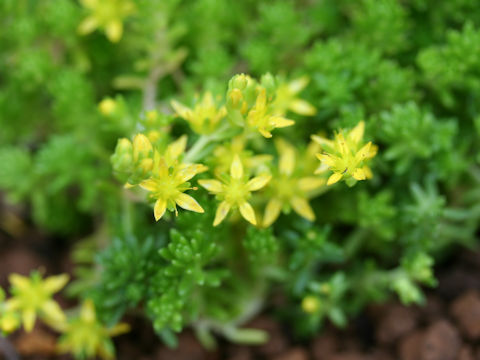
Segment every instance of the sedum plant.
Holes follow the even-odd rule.
[[[71,249],[72,278],[35,271],[29,276],[11,274],[9,291],[0,291],[0,329],[5,337],[17,331],[33,331],[39,319],[59,334],[58,351],[80,358],[115,358],[113,337],[128,330],[123,317],[132,313],[147,318],[163,342],[175,347],[179,331],[191,327],[204,346],[214,348],[218,336],[237,343],[262,344],[269,335],[248,326],[249,320],[264,310],[291,326],[298,338],[313,335],[328,321],[342,328],[368,304],[397,296],[405,305],[424,302],[423,287],[436,286],[434,267],[461,246],[475,247],[480,217],[479,192],[480,79],[477,52],[480,29],[480,6],[477,1],[389,0],[259,1],[195,0],[64,0],[1,0],[0,19],[4,27],[0,39],[0,187],[5,202],[17,204],[7,215],[0,214],[0,231],[16,242],[29,223],[58,239],[58,247]],[[80,304],[62,310],[56,300],[60,291]],[[280,294],[281,304],[270,300]]]

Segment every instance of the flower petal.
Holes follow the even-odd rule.
[[[316,154],[316,157],[324,164],[330,167],[334,167],[337,159],[335,156],[328,154],[324,153],[326,154]]]
[[[356,153],[355,158],[360,161],[366,159],[370,154],[370,150],[372,143],[370,142],[365,145]]]
[[[177,179],[182,183],[186,182],[192,178],[198,173],[199,167],[195,165],[189,165],[180,170],[177,174]]]
[[[154,216],[156,221],[160,220],[163,216],[166,210],[167,205],[167,201],[164,199],[158,199],[155,204],[154,207]]]
[[[334,184],[340,180],[343,176],[341,173],[333,173],[329,178],[327,182],[327,186]]]
[[[314,174],[316,175],[321,174],[329,170],[329,166],[324,163],[320,163],[320,165],[315,169]]]
[[[51,294],[55,293],[62,289],[67,283],[70,277],[66,274],[60,274],[62,275],[51,276],[45,279],[44,284],[43,282],[43,287],[45,291]]]
[[[283,117],[279,116],[273,116],[270,118],[270,122],[274,125],[275,128],[281,128],[290,126],[294,124],[295,123],[293,120],[287,119]]]
[[[364,180],[366,179],[366,175],[363,169],[361,168],[356,168],[352,175],[356,180]]]
[[[230,168],[230,175],[235,179],[239,179],[243,177],[243,166],[241,162],[240,157],[237,155],[235,155],[231,165]]]
[[[22,321],[26,332],[30,332],[32,331],[35,324],[36,318],[36,313],[34,309],[32,308],[25,308],[27,309],[23,309],[22,316]]]
[[[267,227],[274,223],[280,214],[282,207],[282,203],[279,199],[273,198],[267,204],[264,215],[263,224],[264,227]]]
[[[241,203],[239,207],[240,212],[243,217],[249,222],[254,225],[256,225],[257,222],[256,221],[255,213],[252,206],[247,202],[246,201],[242,203]]]
[[[326,146],[332,148],[334,147],[334,143],[333,141],[328,139],[321,136],[316,135],[312,135],[311,138],[314,142],[322,146],[322,147]]]
[[[167,165],[172,165],[174,161],[178,159],[182,153],[184,153],[186,148],[187,142],[187,135],[183,135],[176,140],[170,144],[168,146],[165,153],[165,157]]]
[[[290,103],[289,108],[292,111],[300,115],[308,116],[312,116],[316,114],[316,108],[308,102],[304,100],[300,99],[295,99]]]
[[[250,191],[256,191],[262,188],[271,180],[272,176],[270,175],[261,175],[251,179],[247,184],[247,189]]]
[[[96,313],[94,304],[92,300],[90,299],[86,299],[82,304],[80,312],[80,317],[82,321],[92,323],[96,321]]]
[[[263,128],[259,128],[258,130],[262,136],[264,136],[266,138],[271,138],[272,136],[271,132],[270,132]]]
[[[126,333],[130,331],[130,325],[126,323],[119,323],[117,324],[108,330],[108,333],[111,337],[119,335]]]
[[[134,137],[133,142],[133,155],[134,161],[138,161],[140,156],[145,157],[147,157],[149,154],[153,149],[153,148],[148,138],[143,134],[138,134]]]
[[[302,76],[302,77],[295,79],[292,81],[288,83],[288,89],[289,89],[291,93],[296,94],[298,93],[306,87],[310,80],[309,79],[307,76]]]
[[[42,313],[41,315],[44,320],[48,322],[52,323],[52,325],[61,324],[65,322],[66,321],[66,317],[58,303],[53,300],[49,300],[45,302],[44,302],[41,309]]]
[[[121,21],[117,20],[112,20],[106,25],[105,30],[108,39],[112,42],[117,42],[121,39],[123,32],[123,25]]]
[[[188,121],[190,121],[192,117],[192,110],[186,106],[175,100],[172,100],[170,104],[171,104],[177,115],[184,119]]]
[[[143,180],[139,185],[140,187],[144,189],[152,192],[157,190],[158,187],[157,182],[156,180],[152,179],[146,179],[148,180]]]
[[[94,9],[97,5],[99,0],[80,0],[81,5],[85,7],[85,8]]]
[[[217,180],[211,179],[207,179],[209,180],[198,180],[198,183],[208,191],[215,194],[223,191],[223,186],[221,182]]]
[[[336,135],[336,143],[342,156],[344,156],[348,155],[349,151],[349,148],[344,137],[343,132],[342,134],[341,132]]]
[[[364,172],[367,179],[371,179],[373,176],[373,174],[371,170],[368,166],[364,166],[363,169]]]
[[[308,202],[305,198],[297,197],[293,197],[290,202],[295,212],[308,220],[313,221],[315,220],[315,215],[311,207]]]
[[[293,148],[291,146],[287,145],[288,146],[283,147],[280,157],[279,164],[279,169],[280,173],[289,176],[292,174],[295,166],[295,152]]]
[[[302,178],[298,181],[298,187],[301,191],[308,192],[315,190],[323,186],[326,182],[324,178],[311,176],[310,177],[306,177]]]
[[[25,290],[29,289],[30,287],[31,282],[29,278],[16,273],[14,273],[9,275],[9,281],[12,286],[22,291]]]
[[[98,26],[98,22],[96,18],[92,16],[88,16],[81,22],[77,29],[77,30],[80,35],[85,35],[90,33],[94,31]]]
[[[216,226],[222,222],[225,218],[230,210],[231,206],[230,204],[229,204],[225,201],[224,201],[220,203],[217,209],[214,221],[213,226]]]
[[[365,125],[364,121],[360,121],[350,132],[348,135],[349,138],[353,143],[358,144],[363,137],[364,133]]]
[[[377,155],[378,150],[378,146],[374,144],[371,144],[369,153],[367,154],[366,159],[369,159],[375,157],[376,153]]]
[[[175,198],[175,202],[181,207],[186,210],[188,210],[200,213],[204,213],[204,210],[193,197],[183,193],[179,193]]]

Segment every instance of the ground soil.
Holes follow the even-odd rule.
[[[371,305],[343,331],[329,326],[308,342],[293,341],[287,328],[269,314],[262,314],[247,326],[268,330],[271,339],[262,346],[242,346],[230,344],[220,339],[218,350],[208,352],[200,345],[190,331],[186,331],[179,336],[180,346],[176,349],[169,349],[163,346],[152,330],[148,322],[134,317],[128,319],[132,326],[131,332],[116,339],[118,360],[214,360],[224,359],[239,360],[263,359],[284,360],[480,360],[480,252],[462,250],[453,259],[437,268],[439,284],[434,290],[427,290],[427,300],[425,306],[405,307],[394,301],[381,305]],[[29,226],[20,226],[20,231],[13,233],[5,223],[13,221],[0,217],[0,286],[6,287],[8,274],[12,272],[28,274],[31,269],[42,268],[48,273],[70,272],[71,264],[68,260],[68,242],[39,234]],[[0,359],[25,359],[29,360],[52,359],[69,359],[69,357],[55,355],[55,343],[56,335],[38,324],[30,335],[20,331],[6,339],[0,339]],[[59,297],[61,304],[67,306],[69,302]]]

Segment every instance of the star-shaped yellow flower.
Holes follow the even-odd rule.
[[[129,0],[80,0],[81,5],[89,10],[90,14],[80,24],[78,28],[78,32],[83,35],[89,34],[98,28],[100,28],[104,30],[107,37],[111,42],[117,42],[121,39],[123,32],[123,23],[124,19],[135,11],[135,6],[133,2]]]
[[[257,155],[253,155],[252,151],[245,149],[246,141],[244,136],[237,136],[228,143],[223,144],[216,147],[213,153],[214,172],[217,177],[224,173],[228,172],[235,156],[239,157],[246,173],[249,171],[253,172],[272,160],[272,156],[264,154]]]
[[[255,103],[252,109],[248,112],[247,119],[247,125],[251,128],[255,129],[260,132],[260,134],[266,138],[271,138],[272,136],[271,132],[276,128],[281,128],[290,126],[294,124],[294,121],[287,119],[280,115],[276,115],[272,113],[267,104],[266,89],[261,87]]]
[[[184,193],[186,191],[194,188],[190,186],[189,180],[197,174],[205,170],[205,166],[198,164],[187,165],[176,162],[168,164],[168,158],[162,157],[156,151],[154,163],[153,177],[140,182],[140,187],[151,192],[150,197],[155,200],[154,211],[154,216],[157,221],[163,217],[167,208],[178,214],[176,204],[184,209],[196,212],[203,213],[203,209],[194,198]]]
[[[320,173],[328,169],[334,172],[327,181],[327,185],[331,185],[337,182],[343,178],[359,180],[364,180],[372,177],[372,173],[370,169],[366,164],[367,161],[375,156],[377,152],[377,146],[369,142],[362,146],[365,125],[362,120],[357,126],[345,135],[341,131],[335,135],[335,139],[332,141],[319,136],[312,136],[313,140],[317,141],[322,147],[324,151],[322,154],[317,154],[318,159],[320,160],[322,165],[316,172]]]
[[[59,341],[58,348],[61,353],[71,353],[77,358],[94,358],[97,354],[103,359],[113,359],[115,354],[113,344],[110,338],[129,331],[129,326],[124,323],[118,324],[111,328],[107,328],[97,320],[94,304],[91,300],[85,300],[82,305],[79,316],[69,321],[62,330],[63,334]]]
[[[272,104],[274,111],[280,115],[285,115],[288,110],[289,110],[300,115],[309,116],[315,115],[316,111],[315,107],[305,100],[301,99],[297,96],[307,85],[309,81],[308,77],[305,76],[286,83],[279,84],[276,90],[275,99]]]
[[[324,179],[312,176],[302,176],[296,171],[295,151],[293,147],[285,141],[279,139],[276,143],[278,151],[280,154],[278,174],[274,176],[268,187],[271,193],[271,197],[266,207],[263,222],[263,226],[267,227],[274,223],[283,209],[289,210],[290,206],[299,215],[311,221],[315,220],[315,215],[308,201],[308,193],[326,184]]]
[[[172,100],[171,104],[177,115],[186,120],[194,131],[199,134],[210,134],[216,130],[222,119],[226,116],[227,112],[224,106],[219,107],[216,105],[212,95],[210,92],[206,92],[203,97],[202,100],[197,102],[192,109],[174,100]]]
[[[257,224],[255,213],[253,208],[248,201],[251,196],[251,192],[259,190],[265,186],[271,180],[271,175],[260,175],[249,180],[245,173],[240,158],[236,154],[230,168],[230,175],[224,174],[220,181],[212,179],[206,180],[199,180],[199,184],[211,193],[216,195],[221,201],[217,209],[213,225],[216,226],[222,222],[226,217],[231,209],[239,208],[240,213],[246,220],[254,225]]]
[[[8,277],[11,284],[11,289],[12,297],[6,301],[6,309],[21,313],[24,328],[28,332],[33,329],[37,316],[41,317],[45,321],[53,326],[57,326],[65,322],[66,318],[58,303],[52,299],[53,294],[62,289],[68,281],[69,276],[65,274],[49,277],[44,280],[38,272],[33,272],[29,278],[18,274],[12,274]]]

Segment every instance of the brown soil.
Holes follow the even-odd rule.
[[[404,307],[396,302],[380,305],[373,305],[368,308],[343,331],[329,326],[308,342],[294,341],[285,327],[268,314],[262,314],[247,326],[268,330],[271,339],[265,344],[260,346],[243,346],[231,344],[221,340],[217,351],[208,352],[200,345],[190,331],[183,332],[179,338],[180,346],[176,349],[169,349],[162,345],[147,321],[140,318],[128,318],[132,326],[131,332],[116,339],[117,356],[121,360],[217,360],[221,359],[242,360],[261,359],[290,360],[480,360],[480,252],[463,251],[449,264],[445,264],[438,270],[439,286],[433,290],[428,290],[426,306]],[[58,259],[68,258],[68,244],[56,239],[48,239],[28,230],[14,236],[0,229],[0,286],[6,287],[8,273],[13,272],[28,274],[31,270],[42,266],[47,273],[57,273],[71,268],[68,262],[59,263]],[[0,358],[37,360],[44,359],[70,359],[55,355],[54,346],[56,335],[38,324],[33,333],[27,334],[20,331],[7,339],[0,339]],[[69,302],[59,299],[63,305]]]

